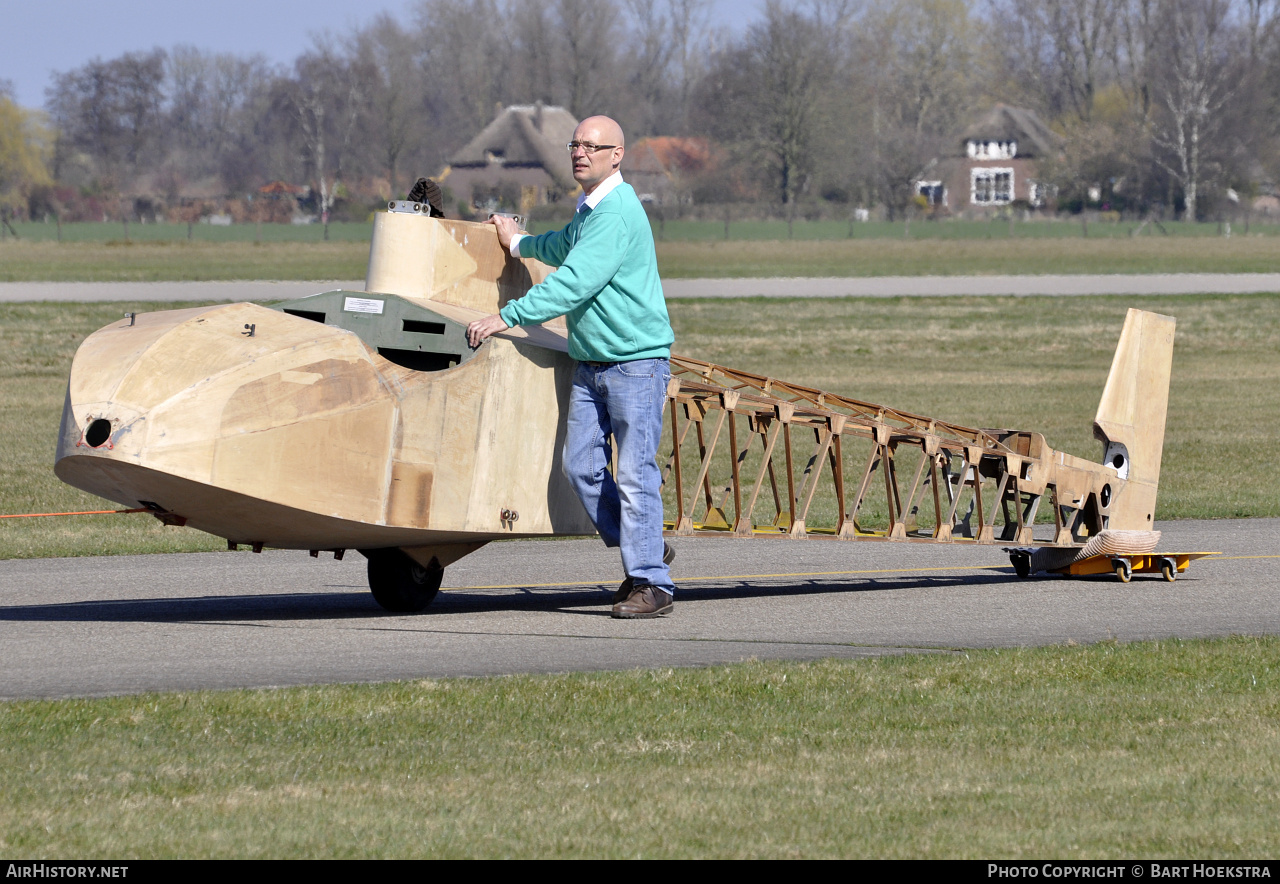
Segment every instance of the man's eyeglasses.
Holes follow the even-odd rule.
[[[576,149],[581,148],[588,154],[593,154],[599,151],[609,149],[614,149],[617,145],[598,145],[590,142],[578,141],[570,141],[567,146],[570,153],[573,153]]]

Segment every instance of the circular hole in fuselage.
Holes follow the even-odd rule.
[[[1118,470],[1122,468],[1124,464],[1124,456],[1120,454],[1116,454],[1113,459],[1112,464],[1114,468]]]
[[[90,446],[96,448],[104,444],[110,437],[112,426],[109,420],[99,418],[91,422],[85,433],[85,442]]]

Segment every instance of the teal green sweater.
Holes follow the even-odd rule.
[[[582,208],[563,230],[525,237],[519,241],[520,257],[531,257],[557,268],[545,281],[502,308],[501,315],[508,326],[538,324],[564,314],[567,319],[569,355],[580,361],[617,362],[669,356],[674,339],[659,278],[651,226],[633,187],[623,182],[601,200],[596,209]]]

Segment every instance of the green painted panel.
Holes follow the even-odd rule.
[[[353,332],[366,344],[394,363],[417,370],[432,371],[447,369],[467,361],[475,353],[467,344],[464,325],[398,296],[360,292],[333,291],[272,305],[274,309]]]

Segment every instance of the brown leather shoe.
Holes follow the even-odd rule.
[[[667,614],[673,609],[673,595],[664,590],[645,583],[636,587],[627,599],[614,605],[611,614],[612,618],[627,619],[651,619]]]
[[[635,587],[634,580],[631,576],[627,576],[614,593],[612,598],[612,602],[615,606],[624,601],[630,596]],[[670,544],[664,541],[664,550],[662,560],[664,564],[670,565],[675,557],[675,551]]]

